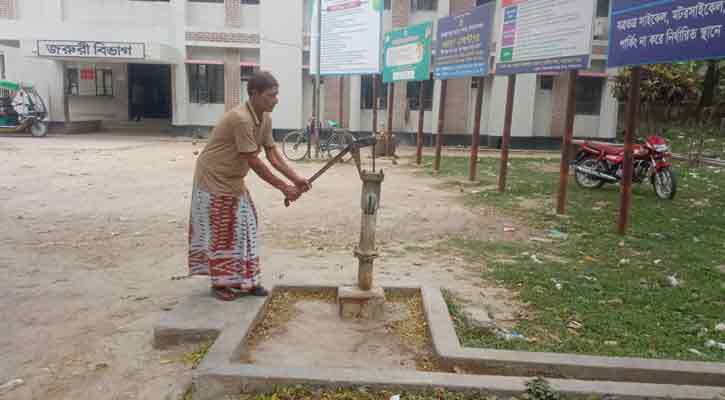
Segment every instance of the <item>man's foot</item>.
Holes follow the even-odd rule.
[[[257,286],[250,291],[249,294],[254,295],[252,296],[264,297],[268,296],[269,292],[263,287],[261,286]]]
[[[230,288],[212,288],[212,292],[217,299],[224,301],[232,301],[236,299],[241,296]]]

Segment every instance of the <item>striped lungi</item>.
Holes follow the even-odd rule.
[[[260,267],[257,249],[257,216],[255,207],[248,193],[244,193],[238,197],[234,196],[210,194],[194,186],[191,203],[189,242],[189,267],[191,275],[210,275],[212,288],[235,288],[247,291],[260,285]]]

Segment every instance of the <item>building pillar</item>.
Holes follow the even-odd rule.
[[[346,126],[350,131],[360,131],[369,129],[369,127],[361,127],[360,102],[361,104],[361,76],[357,75],[355,76],[350,76],[347,82],[347,86],[349,101],[349,109],[346,118],[348,122]]]
[[[394,102],[393,106],[394,114],[392,131],[404,131],[407,124],[406,119],[408,113],[407,90],[407,82],[399,82],[395,84],[394,97]],[[391,0],[392,24],[393,29],[400,29],[408,26],[411,12],[410,5],[410,1],[406,0]]]
[[[569,81],[564,73],[554,77],[552,92],[552,116],[551,121],[550,136],[555,137],[563,137],[566,129],[566,113],[567,97],[569,85]]]
[[[616,138],[616,132],[618,119],[619,105],[618,100],[612,95],[615,82],[607,78],[602,96],[600,112],[598,137],[607,138]],[[618,69],[608,69],[608,76],[614,76],[618,73]]]
[[[225,27],[230,28],[241,28],[241,0],[224,0],[225,12]]]
[[[224,80],[225,112],[239,105],[241,101],[241,69],[240,65],[241,55],[239,49],[227,48],[229,49],[225,49],[224,66]]]
[[[16,14],[16,9],[15,0],[0,0],[0,18],[14,19]]]
[[[470,77],[463,79],[453,79],[448,82],[446,97],[445,110],[444,132],[447,134],[470,134],[468,129],[469,121],[472,117],[469,113],[471,92],[470,94],[471,81]],[[450,0],[450,15],[456,15],[475,8],[475,0]]]

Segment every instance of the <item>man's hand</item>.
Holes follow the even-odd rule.
[[[286,199],[290,201],[291,202],[295,201],[301,196],[302,192],[298,187],[290,185],[285,185],[280,189],[284,195]]]
[[[295,179],[294,178],[293,182],[295,186],[299,189],[301,193],[305,193],[311,189],[311,185],[308,180],[304,178],[299,177]]]

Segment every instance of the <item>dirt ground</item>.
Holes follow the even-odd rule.
[[[106,135],[57,136],[40,139],[0,136],[0,317],[4,324],[0,338],[0,385],[21,378],[20,386],[0,388],[0,399],[161,399],[191,375],[188,365],[163,362],[188,349],[161,352],[151,348],[152,325],[195,286],[208,284],[205,279],[171,279],[186,275],[187,219],[195,152],[204,146],[186,139]],[[507,291],[485,286],[479,277],[483,265],[469,265],[464,259],[405,250],[407,246],[430,246],[450,236],[515,240],[528,236],[525,228],[505,233],[503,227],[515,224],[489,210],[471,211],[458,202],[456,193],[441,190],[438,179],[413,175],[409,169],[382,159],[377,164],[386,171],[378,222],[378,240],[381,256],[376,262],[375,280],[382,284],[388,282],[430,285],[450,288],[477,310],[503,323],[516,318],[516,301]],[[360,232],[360,182],[351,164],[333,168],[315,184],[313,190],[287,209],[280,194],[253,176],[247,181],[260,213],[263,280],[268,287],[279,282],[351,283],[355,280],[356,262],[351,253]],[[309,176],[322,164],[313,162],[294,165],[304,175]]]

